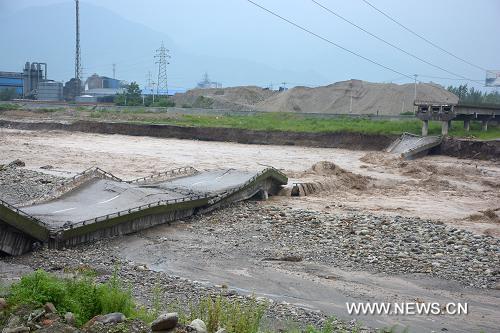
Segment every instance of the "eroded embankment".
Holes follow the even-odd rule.
[[[261,131],[233,128],[195,127],[191,127],[160,124],[139,124],[114,122],[80,121],[64,123],[58,122],[25,122],[5,120],[0,120],[0,127],[25,130],[59,130],[106,134],[115,134],[196,140],[211,141],[234,142],[248,144],[258,144],[289,145],[326,148],[345,148],[353,150],[383,150],[397,137],[396,135],[368,134],[347,132],[325,133],[270,131]],[[495,160],[500,157],[500,140],[485,141],[451,138],[445,138],[441,146],[432,150],[430,154],[437,154],[465,158]]]
[[[309,133],[274,131],[258,131],[234,128],[188,127],[171,125],[149,124],[114,123],[86,121],[78,121],[70,123],[46,122],[23,122],[0,120],[0,127],[27,130],[60,130],[107,134],[118,134],[138,136],[144,136],[212,141],[235,142],[240,143],[253,144],[293,145],[310,147],[333,148],[346,148],[360,150],[382,150],[394,140],[395,136],[387,135],[375,135],[343,132],[339,133]]]
[[[430,154],[438,154],[462,158],[466,158],[490,160],[498,160],[500,157],[500,139],[487,141],[465,139],[449,138],[444,138],[440,146],[436,147]]]

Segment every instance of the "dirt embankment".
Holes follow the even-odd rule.
[[[500,159],[500,140],[496,140],[484,141],[463,139],[451,138],[444,138],[440,146],[434,149],[431,153],[463,158],[468,158],[490,160],[496,160]]]
[[[388,146],[395,138],[395,136],[340,132],[341,133],[308,133],[273,131],[259,131],[231,128],[189,127],[170,125],[155,125],[120,123],[110,123],[86,121],[79,121],[72,123],[34,122],[21,122],[0,120],[0,127],[27,130],[60,130],[107,134],[119,134],[137,136],[144,136],[168,138],[189,139],[208,141],[219,141],[252,144],[293,145],[310,147],[333,148],[345,148],[357,150],[381,150]]]
[[[345,148],[353,150],[383,150],[398,136],[392,135],[353,133],[348,132],[328,133],[289,132],[277,131],[260,131],[232,128],[190,127],[153,124],[110,123],[89,121],[78,121],[70,123],[48,122],[22,122],[6,120],[0,120],[0,127],[25,130],[61,130],[77,132],[108,134],[119,134],[137,136],[145,136],[167,138],[190,139],[208,141],[234,142],[248,144],[291,145],[309,147],[332,148]],[[498,160],[500,156],[500,140],[483,141],[452,138],[445,138],[441,146],[432,150],[430,154],[443,155],[464,158],[491,160]]]

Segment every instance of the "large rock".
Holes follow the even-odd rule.
[[[53,303],[46,303],[44,307],[45,312],[48,313],[57,313],[57,310]]]
[[[207,333],[207,328],[205,323],[200,319],[196,319],[192,321],[188,327],[190,330],[190,331],[198,333]]]
[[[76,321],[75,318],[74,314],[70,312],[67,312],[64,316],[64,318],[67,324],[73,326],[74,326]]]
[[[96,320],[96,321],[104,324],[115,323],[120,323],[125,321],[126,320],[126,316],[124,314],[120,313],[112,313],[101,316],[99,316]]]
[[[28,327],[22,326],[18,326],[20,327],[8,328],[4,328],[2,331],[2,333],[26,333],[30,332],[30,328]]]
[[[8,167],[24,167],[25,165],[25,163],[19,159],[17,159],[8,164]]]
[[[7,303],[5,299],[4,298],[0,298],[0,311],[4,310],[7,306]]]
[[[159,316],[156,320],[152,322],[151,327],[151,328],[153,332],[170,330],[176,327],[178,322],[178,313],[167,313]]]

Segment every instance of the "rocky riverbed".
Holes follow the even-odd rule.
[[[213,250],[219,252],[230,251],[231,247],[238,246],[239,250],[261,260],[278,261],[302,261],[317,262],[350,270],[363,270],[393,274],[423,273],[438,278],[457,281],[465,286],[484,288],[500,288],[500,240],[491,236],[474,234],[470,232],[448,226],[438,221],[408,217],[379,215],[353,210],[340,210],[333,205],[327,207],[327,211],[314,211],[273,204],[265,205],[250,202],[237,205],[200,218],[195,218],[193,232],[200,238],[212,236],[219,240],[219,244],[226,244],[225,249],[217,248]],[[255,247],[255,240],[266,244],[262,247]]]
[[[500,240],[492,236],[475,234],[443,223],[438,220],[371,212],[346,206],[334,200],[315,209],[300,208],[303,199],[281,197],[264,202],[250,201],[176,222],[173,226],[161,226],[128,236],[106,240],[69,249],[54,250],[42,249],[24,256],[1,258],[0,264],[22,272],[40,268],[59,274],[82,268],[90,268],[96,271],[100,282],[107,282],[115,270],[123,281],[132,286],[134,295],[141,303],[150,306],[158,287],[161,286],[161,301],[166,312],[174,306],[186,306],[205,296],[221,295],[229,299],[249,301],[252,293],[235,283],[213,283],[208,265],[228,265],[239,258],[244,258],[237,269],[242,279],[249,275],[262,279],[289,285],[278,280],[285,275],[303,275],[307,280],[313,275],[327,281],[341,281],[341,277],[327,273],[311,272],[311,267],[325,267],[344,272],[344,276],[353,276],[361,271],[389,280],[394,276],[407,276],[438,281],[433,292],[450,291],[439,284],[451,282],[457,285],[455,298],[471,289],[474,297],[490,294],[494,297],[480,304],[494,304],[500,285]],[[4,200],[19,203],[41,196],[50,191],[63,179],[11,165],[0,170],[0,192]],[[261,295],[257,299],[269,302],[265,325],[278,329],[288,327],[291,322],[321,326],[328,317],[338,313],[318,310],[302,299],[292,304],[275,295]],[[334,319],[338,329],[372,331],[380,325],[363,324],[363,318],[352,321],[344,315],[342,319]],[[192,269],[191,274],[173,273],[172,260],[183,263]],[[368,294],[344,290],[344,285],[340,285],[343,295],[368,300]],[[384,290],[384,299],[395,301],[408,296],[389,296]],[[490,327],[500,319],[495,315],[488,318]],[[271,270],[287,272],[279,276],[267,275]],[[224,277],[223,266],[214,272]],[[453,317],[441,328],[454,327],[446,325],[456,321]],[[480,320],[471,327],[477,327],[482,319],[469,317],[469,320]],[[290,285],[299,290],[303,285]],[[338,303],[344,301],[331,299]]]

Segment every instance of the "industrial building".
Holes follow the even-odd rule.
[[[0,72],[0,91],[12,89],[18,97],[23,95],[23,77],[22,73],[14,72],[2,72],[4,71]]]
[[[212,81],[210,79],[208,75],[208,73],[205,73],[202,80],[197,84],[197,88],[200,89],[220,88],[222,87],[222,84],[218,82]]]
[[[48,80],[47,75],[47,63],[31,62],[26,62],[22,72],[0,72],[0,90],[13,89],[15,92],[16,97],[21,98],[54,101],[58,101],[63,99],[63,87],[62,83]]]
[[[103,76],[100,76],[96,74],[91,75],[93,76],[88,77],[88,78],[85,83],[85,90],[100,89],[117,89],[121,87],[122,86],[122,82],[121,81],[116,79]]]

